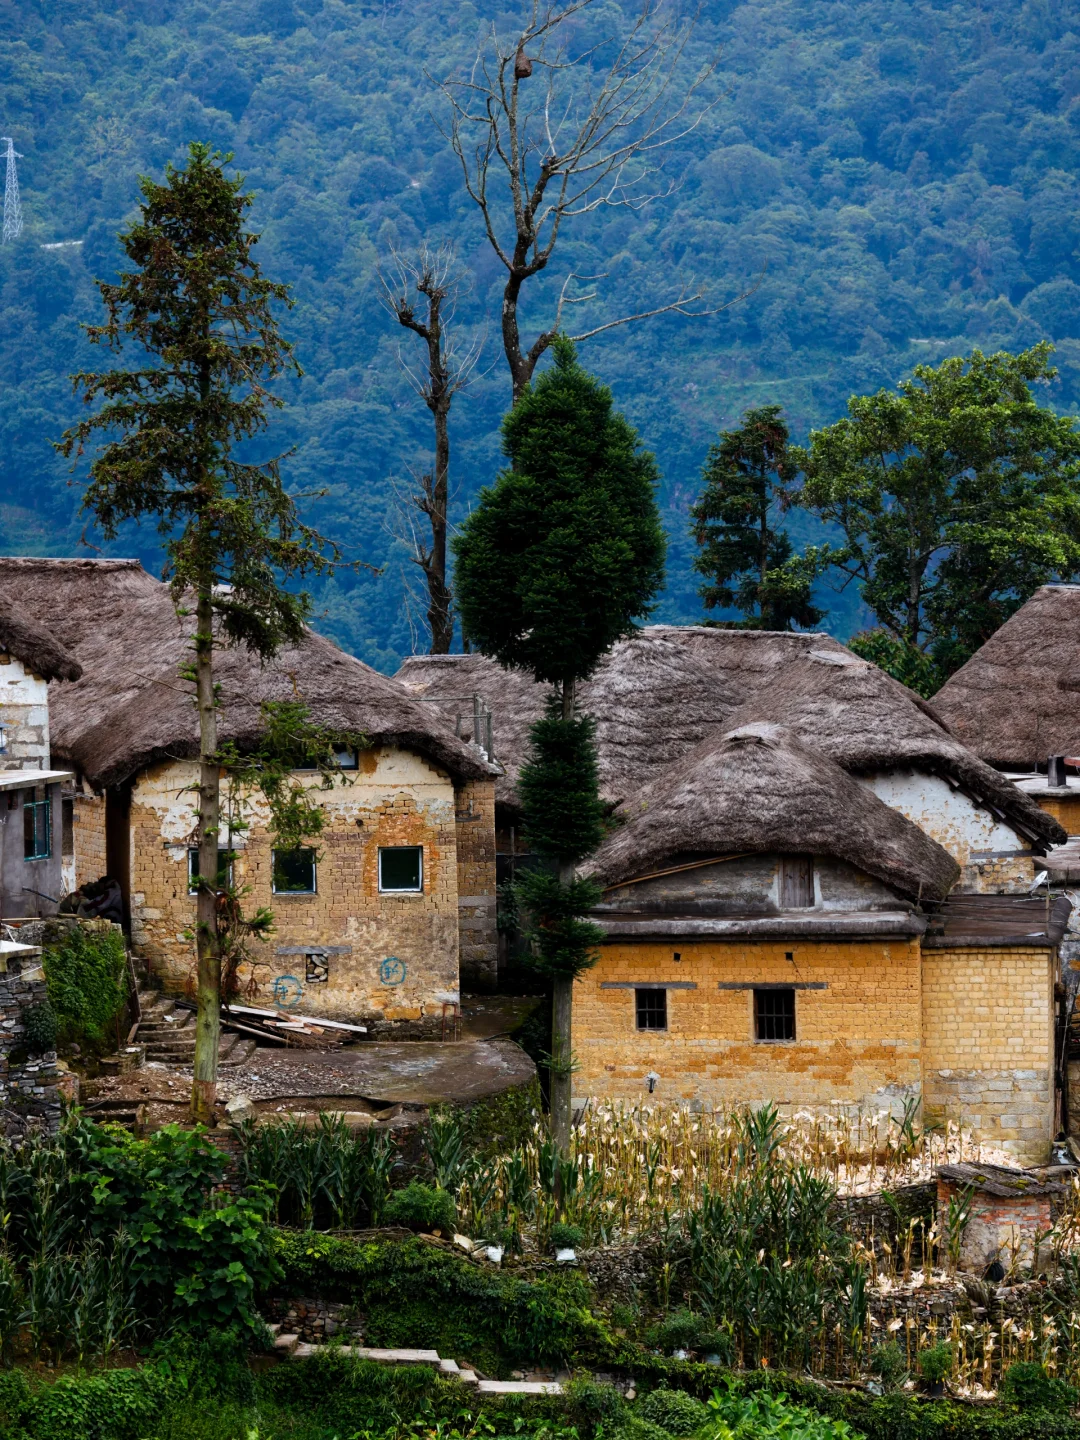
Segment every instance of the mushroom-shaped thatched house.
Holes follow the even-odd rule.
[[[316,722],[365,737],[357,752],[343,756],[341,783],[318,795],[327,817],[318,850],[272,851],[263,810],[249,806],[250,828],[231,835],[234,879],[251,889],[244,904],[273,908],[277,931],[245,978],[256,1004],[276,1003],[403,1033],[430,1033],[442,1026],[443,1006],[459,997],[459,959],[468,979],[491,981],[495,957],[493,819],[495,769],[475,747],[457,738],[437,707],[417,703],[403,687],[309,631],[300,645],[262,665],[244,649],[218,651],[222,737],[250,745],[260,734],[263,701],[303,700]],[[193,966],[193,786],[197,773],[197,715],[180,667],[189,651],[191,622],[178,619],[168,589],[131,560],[0,560],[0,592],[49,629],[82,667],[52,687],[53,752],[75,773],[74,831],[78,882],[108,873],[119,881],[130,918],[132,942],[169,988],[183,987]]]
[[[965,1119],[983,1138],[1043,1160],[1055,1120],[1052,984],[1063,916],[1028,898],[1040,854],[1064,838],[1058,822],[957,739],[928,703],[827,636],[655,626],[616,646],[580,694],[597,723],[601,784],[612,809],[613,832],[587,867],[606,889],[596,917],[606,932],[598,963],[575,988],[574,1035],[580,1095],[638,1100],[650,1074],[659,1096],[707,1104],[769,1099],[791,1106],[874,1105],[895,1109],[910,1095]],[[410,690],[440,703],[467,734],[473,692],[491,712],[495,754],[504,769],[496,794],[503,850],[519,812],[515,782],[544,692],[526,676],[508,674],[481,657],[414,657],[398,674]]]

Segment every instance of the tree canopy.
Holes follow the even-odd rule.
[[[661,512],[673,543],[658,619],[689,622],[702,616],[687,513],[710,442],[750,407],[779,403],[796,440],[842,416],[848,396],[891,387],[917,363],[1055,340],[1058,374],[1044,401],[1062,411],[1080,406],[1080,115],[1073,82],[1080,0],[944,6],[937,1],[741,0],[702,7],[689,58],[696,64],[719,52],[723,102],[664,161],[673,190],[635,215],[602,209],[576,230],[564,264],[542,278],[526,323],[548,314],[568,271],[601,276],[597,301],[574,309],[574,325],[598,322],[663,297],[675,279],[701,279],[719,303],[762,276],[755,294],[709,321],[660,318],[589,341],[584,361],[604,374],[659,459]],[[233,153],[257,198],[250,217],[266,270],[293,288],[290,334],[305,372],[279,387],[287,405],[252,451],[256,460],[298,446],[289,471],[298,492],[328,488],[311,517],[354,557],[387,566],[381,575],[350,571],[314,586],[316,623],[372,664],[393,669],[413,645],[404,587],[417,568],[385,523],[393,477],[431,468],[431,420],[395,362],[401,329],[378,305],[377,265],[397,250],[454,239],[474,281],[458,312],[463,325],[489,335],[475,385],[454,407],[451,524],[458,524],[496,468],[507,380],[498,352],[499,298],[505,280],[460,186],[460,168],[431,118],[431,76],[467,72],[491,8],[442,0],[364,5],[328,0],[149,0],[139,5],[91,0],[8,0],[0,46],[6,133],[15,137],[26,225],[22,238],[1,248],[0,546],[7,553],[75,553],[81,527],[65,467],[48,442],[78,417],[66,374],[93,364],[77,324],[95,318],[94,278],[113,279],[123,260],[116,238],[138,197],[138,177],[181,161],[192,138]],[[816,592],[838,635],[864,622],[853,586],[842,597]],[[618,5],[581,12],[576,40],[584,49],[618,28]],[[106,551],[160,562],[154,532],[123,531]],[[796,549],[826,536],[805,511],[786,522]]]
[[[792,450],[792,459],[805,473],[797,502],[841,530],[842,544],[811,548],[810,557],[856,582],[881,631],[855,639],[856,648],[920,687],[943,679],[965,661],[1043,582],[1074,577],[1080,570],[1080,434],[1074,421],[1036,403],[1031,386],[1054,378],[1046,344],[1021,353],[949,358],[937,367],[922,365],[895,390],[851,398],[846,418],[811,434],[808,448]]]
[[[511,462],[493,486],[485,488],[455,541],[457,599],[464,633],[472,645],[507,666],[530,670],[538,680],[559,684],[586,678],[609,647],[647,615],[663,578],[665,542],[656,507],[657,469],[652,455],[642,449],[633,426],[614,409],[611,391],[582,369],[571,341],[561,336],[553,345],[554,361],[507,415],[503,425],[504,451]]]
[[[692,529],[699,551],[693,562],[696,571],[707,578],[700,592],[706,608],[735,608],[743,614],[740,627],[776,630],[816,626],[826,613],[811,604],[812,570],[795,557],[787,531],[776,527],[780,516],[790,502],[790,489],[797,473],[788,453],[789,432],[778,406],[770,405],[746,411],[738,428],[723,431],[709,453],[703,470],[703,490],[691,510]]]

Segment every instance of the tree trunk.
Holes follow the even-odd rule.
[[[213,615],[209,585],[199,593],[196,615],[196,684],[200,737],[199,832],[199,880],[197,894],[197,1010],[191,1112],[195,1123],[214,1124],[220,1029],[220,963],[218,951],[216,913],[219,849],[220,768],[214,757],[217,750],[217,719],[213,683]]]
[[[518,305],[522,283],[525,277],[512,269],[505,284],[502,310],[501,325],[504,349],[512,379],[512,406],[516,404],[531,379],[536,360],[530,356],[522,354],[518,321]]]
[[[565,1159],[569,1154],[571,1130],[572,1074],[572,1023],[573,977],[558,976],[553,981],[552,1056],[553,1064],[550,1074],[551,1134],[561,1156]],[[562,719],[564,723],[571,721],[574,713],[575,683],[572,678],[564,680],[562,688]],[[562,886],[570,885],[575,877],[574,863],[560,865],[559,880]]]
[[[448,386],[444,386],[444,392],[433,409],[436,442],[434,473],[432,479],[430,518],[432,541],[430,562],[425,567],[429,593],[428,619],[431,631],[430,654],[446,654],[450,652],[453,636],[452,597],[447,581],[447,548],[449,469],[450,450],[448,428],[450,397]]]

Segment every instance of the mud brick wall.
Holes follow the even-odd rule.
[[[76,888],[107,874],[106,853],[105,797],[89,792],[74,794],[73,824]]]
[[[327,791],[315,790],[324,813],[314,894],[274,894],[268,810],[258,796],[241,800],[249,827],[232,835],[234,885],[248,888],[244,909],[270,908],[275,916],[275,933],[267,944],[252,944],[252,962],[241,967],[239,976],[246,1002],[368,1024],[372,1034],[438,1035],[444,1007],[459,1000],[457,802],[450,777],[413,752],[384,748],[361,752],[359,769]],[[193,972],[195,900],[188,887],[188,849],[193,840],[192,786],[197,768],[187,761],[154,766],[138,778],[131,798],[132,945],[168,990],[184,991]],[[378,852],[381,847],[420,846],[423,852],[423,891],[413,894],[380,894]],[[325,963],[325,980],[312,975],[309,955]],[[319,777],[300,772],[296,778],[316,789]]]
[[[674,940],[670,944],[610,943],[601,946],[600,961],[574,985],[573,1048],[581,1069],[575,1076],[575,1104],[588,1097],[640,1102],[647,1093],[646,1073],[658,1072],[657,1102],[688,1102],[706,1107],[773,1101],[786,1110],[868,1105],[899,1111],[905,1098],[919,1093],[921,1024],[919,947],[917,940],[899,938],[849,942],[838,940]],[[755,1041],[753,983],[813,986],[796,991],[796,1039],[792,1042]],[[667,990],[668,1031],[636,1029],[634,982],[661,982],[678,986]]]
[[[498,943],[496,918],[495,780],[468,782],[458,788],[456,825],[461,982],[466,989],[483,992],[496,990],[498,979]]]
[[[996,948],[927,950],[923,957],[924,1105],[927,1118],[960,1117],[980,1141],[1006,1151],[1023,1164],[1045,1163],[1052,1134],[1053,1102],[1053,951],[1048,948]]]
[[[1080,794],[1054,796],[1036,793],[1033,797],[1040,808],[1058,820],[1070,836],[1080,834]]]
[[[1000,1196],[976,1190],[971,1195],[969,1217],[960,1245],[960,1268],[981,1275],[995,1260],[1000,1260],[1009,1272],[1014,1252],[1022,1266],[1030,1266],[1034,1258],[1035,1243],[1038,1236],[1045,1237],[1052,1225],[1051,1198],[1048,1194]],[[942,1234],[947,1237],[949,1202],[957,1196],[961,1188],[954,1181],[938,1178],[938,1209]]]

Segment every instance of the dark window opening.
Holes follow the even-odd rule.
[[[334,760],[339,769],[358,769],[358,758],[356,750],[349,746],[334,747]]]
[[[74,799],[64,798],[61,803],[62,807],[62,856],[67,857],[74,856]]]
[[[795,988],[779,987],[754,990],[755,1038],[759,1041],[791,1041],[795,1039]]]
[[[324,952],[307,952],[305,956],[306,968],[306,983],[328,983],[329,956]]]
[[[799,908],[807,908],[814,906],[814,886],[813,861],[811,857],[795,856],[784,856],[780,862],[779,902],[782,909]]]
[[[48,799],[26,801],[23,806],[24,824],[24,857],[27,861],[49,858],[51,854],[51,805]]]
[[[379,888],[381,892],[421,892],[423,888],[423,849],[419,846],[379,848]]]
[[[278,894],[316,894],[316,866],[315,849],[308,847],[300,847],[292,850],[272,850],[273,882],[273,893]]]
[[[635,989],[637,1029],[642,1030],[667,1030],[667,993],[664,988],[658,989]]]
[[[216,889],[220,891],[233,887],[233,868],[234,852],[218,850],[218,871]],[[199,869],[199,849],[191,846],[188,850],[188,888],[190,893],[196,893],[198,889]]]

